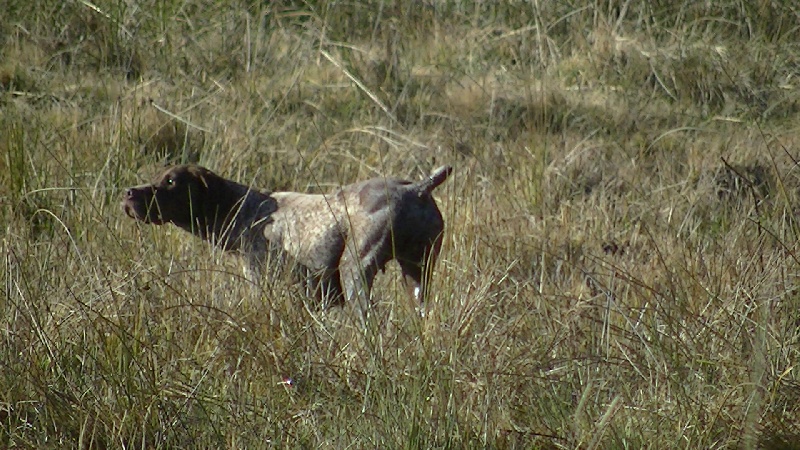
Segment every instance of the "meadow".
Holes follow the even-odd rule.
[[[800,449],[800,267],[798,239],[800,132],[800,7],[792,1],[524,1],[372,0],[362,1],[63,0],[0,1],[0,343],[0,449],[187,448]],[[119,205],[125,187],[147,182],[167,164],[195,162],[242,183],[273,190],[317,192],[377,175],[419,179],[441,164],[451,164],[455,173],[435,193],[447,226],[424,317],[406,295],[394,266],[377,278],[374,322],[361,327],[351,306],[322,312],[289,280],[274,275],[260,287],[243,277],[242,262],[171,226],[147,226],[125,217]]]

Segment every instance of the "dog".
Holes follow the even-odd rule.
[[[430,176],[417,182],[379,177],[341,187],[328,194],[260,191],[222,177],[203,167],[195,165],[178,165],[166,169],[153,183],[129,188],[123,194],[122,209],[130,217],[142,222],[157,225],[171,223],[226,251],[243,254],[248,260],[251,275],[260,279],[270,257],[275,252],[294,261],[304,272],[308,294],[321,301],[323,309],[355,299],[369,301],[374,278],[393,258],[399,264],[405,284],[413,297],[422,304],[428,294],[427,284],[442,244],[444,224],[442,215],[431,193],[448,178],[452,171],[451,166],[443,166],[433,171]]]

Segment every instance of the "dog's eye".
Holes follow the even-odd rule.
[[[166,180],[166,184],[170,186],[174,185],[175,184],[175,180],[173,178],[169,178]]]

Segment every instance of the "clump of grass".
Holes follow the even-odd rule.
[[[189,128],[186,123],[173,119],[166,120],[143,128],[139,137],[140,151],[143,157],[156,159],[169,163],[197,163],[201,156],[200,152],[204,145],[203,131]]]

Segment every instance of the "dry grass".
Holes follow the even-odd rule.
[[[0,316],[0,447],[23,448],[757,448],[800,449],[800,377],[793,367],[800,356],[797,224],[798,63],[800,59],[800,11],[790,2],[429,2],[87,2],[40,1],[35,8],[10,0],[0,30],[0,245],[2,256]],[[457,172],[437,193],[448,227],[427,316],[420,318],[390,271],[377,282],[378,318],[366,329],[356,326],[349,308],[322,314],[282,278],[260,291],[243,278],[239,262],[171,227],[143,227],[122,216],[118,205],[122,187],[148,179],[162,164],[196,160],[234,179],[273,189],[315,191],[375,175],[421,176],[438,164],[451,163]]]

